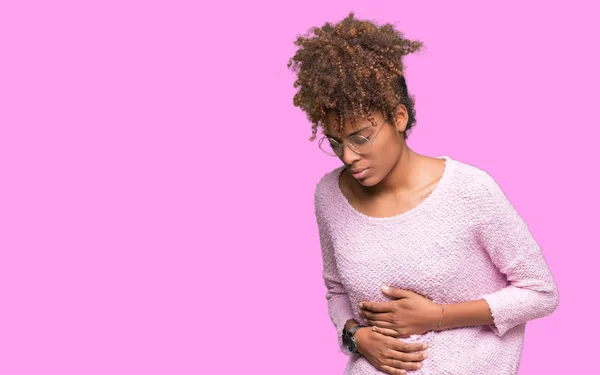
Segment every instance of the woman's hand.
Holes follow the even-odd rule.
[[[357,351],[367,359],[374,367],[391,375],[406,374],[406,370],[416,370],[422,367],[422,362],[427,356],[424,351],[427,347],[427,344],[419,343],[406,343],[396,339],[374,331],[369,327],[359,328],[355,333],[355,337],[357,345]]]
[[[359,314],[364,318],[368,325],[374,326],[376,331],[385,335],[396,337],[408,337],[414,334],[422,334],[436,328],[437,324],[442,312],[441,305],[435,303],[423,296],[413,292],[396,288],[390,287],[387,290],[382,286],[383,293],[397,300],[386,302],[361,302],[359,305]]]

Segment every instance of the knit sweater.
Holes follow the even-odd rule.
[[[322,253],[323,271],[329,315],[336,330],[340,351],[349,356],[344,375],[383,374],[358,353],[353,355],[342,343],[342,330],[347,320],[354,319],[362,325],[368,325],[359,314],[358,302],[363,301],[387,302],[391,300],[380,291],[383,284],[419,293],[436,303],[447,304],[483,299],[489,304],[494,324],[456,328],[396,339],[408,342],[428,342],[429,348],[421,370],[409,370],[410,374],[502,375],[517,374],[521,356],[526,322],[548,315],[556,309],[559,300],[556,284],[539,247],[521,216],[517,212],[494,179],[484,170],[445,156],[440,156],[445,162],[444,172],[433,192],[415,208],[392,217],[373,217],[356,211],[339,188],[339,179],[343,166],[326,173],[317,184],[314,197],[315,210]]]

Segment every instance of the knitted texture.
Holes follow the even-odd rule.
[[[439,156],[446,162],[443,175],[433,192],[415,208],[396,216],[380,218],[368,216],[356,210],[343,194],[339,186],[339,177],[344,167],[339,167],[325,174],[317,184],[314,199],[323,263],[323,272],[329,316],[336,329],[339,349],[349,357],[344,374],[382,374],[361,355],[350,353],[342,343],[342,330],[347,320],[354,319],[361,324],[367,325],[358,313],[360,301],[386,302],[391,300],[381,292],[380,286],[384,284],[418,293],[437,303],[448,304],[483,299],[489,304],[494,324],[451,329],[398,339],[408,342],[427,342],[429,346],[422,368],[409,374],[475,374],[498,375],[518,374],[526,322],[548,315],[556,309],[559,299],[556,284],[539,247],[521,216],[517,212],[494,179],[486,171],[446,156]]]

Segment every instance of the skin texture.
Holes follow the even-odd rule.
[[[347,141],[348,135],[359,129],[366,129],[357,134],[365,136],[370,139],[379,130],[369,153],[360,155],[352,151],[348,146],[344,144],[344,151],[340,159],[346,168],[340,176],[340,188],[349,201],[358,211],[370,216],[379,217],[393,216],[412,209],[422,202],[433,190],[439,181],[444,169],[444,161],[439,159],[420,155],[411,150],[407,145],[403,133],[409,118],[405,105],[399,105],[395,111],[396,123],[391,123],[385,120],[381,111],[375,112],[370,116],[357,121],[358,126],[354,127],[348,119],[343,133],[326,127],[325,133],[340,141]],[[364,179],[356,180],[346,169],[354,170],[368,168],[368,172]],[[331,110],[326,117],[333,122],[335,114]],[[374,122],[374,127],[369,118]]]
[[[356,330],[355,337],[357,344],[357,351],[363,355],[371,364],[381,371],[391,374],[402,374],[409,370],[415,370],[422,367],[422,361],[428,356],[424,350],[428,348],[422,344],[416,343],[405,343],[383,334],[373,331],[367,327]]]
[[[441,317],[439,330],[443,330],[468,326],[485,325],[493,324],[493,320],[487,303],[484,299],[444,305],[443,318],[441,310],[441,305],[434,303],[425,297],[411,291],[390,287],[386,290],[383,286],[382,292],[394,300],[387,302],[359,302],[360,313],[374,330],[383,334],[394,337],[407,337],[413,334],[421,334],[436,329]]]

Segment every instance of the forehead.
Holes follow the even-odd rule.
[[[323,129],[324,133],[334,136],[340,136],[346,134],[350,134],[360,129],[370,126],[372,126],[372,122],[366,117],[359,117],[355,119],[355,123],[353,126],[351,118],[347,117],[343,117],[343,131],[341,132],[337,129],[338,125],[337,123],[338,121],[335,111],[329,110],[326,114],[325,124]],[[382,121],[382,115],[377,112],[373,112],[371,116],[374,121],[378,124]]]

